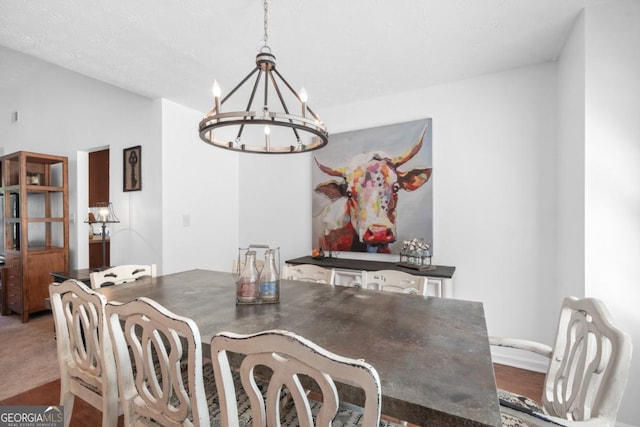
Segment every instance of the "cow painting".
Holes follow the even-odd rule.
[[[320,213],[321,229],[318,242],[324,250],[390,253],[389,245],[397,240],[396,224],[398,217],[397,205],[399,193],[404,190],[410,192],[417,190],[430,179],[432,168],[418,168],[403,170],[402,166],[411,159],[422,149],[426,127],[415,142],[402,153],[394,157],[377,150],[355,155],[347,164],[339,167],[332,167],[322,163],[315,158],[316,165],[324,174],[335,178],[318,184],[314,190],[331,201]]]

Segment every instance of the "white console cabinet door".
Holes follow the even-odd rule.
[[[356,287],[362,287],[363,283],[363,272],[358,270],[338,269],[334,269],[335,275],[334,285]]]
[[[437,279],[429,278],[427,280],[427,295],[429,296],[438,297],[442,297],[442,288],[443,288],[441,279]]]
[[[427,282],[427,290],[428,296],[440,297],[445,298],[453,298],[453,286],[452,279],[446,278],[440,278],[428,277]]]
[[[453,296],[452,279],[446,278],[427,277],[427,295],[435,297],[452,298]],[[334,269],[335,273],[335,285],[357,287],[362,287],[363,279],[362,271],[343,269]]]
[[[335,273],[333,285],[356,287],[363,287],[364,279],[367,271],[374,271],[388,269],[395,269],[412,273],[406,269],[397,269],[395,263],[361,260],[339,259],[332,259],[316,262],[308,256],[290,260],[294,263],[284,262],[291,265],[302,264],[312,264],[319,265],[325,268],[332,268]],[[455,271],[455,267],[445,266],[436,266],[436,270],[421,272],[420,276],[426,277],[427,281],[427,295],[430,296],[444,298],[453,298],[453,275]]]

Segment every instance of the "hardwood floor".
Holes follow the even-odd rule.
[[[538,401],[541,397],[544,374],[524,370],[504,365],[495,364],[496,382],[499,388],[510,390]],[[37,387],[33,389],[1,401],[0,405],[50,405],[59,403],[59,379]],[[101,412],[77,397],[74,406],[71,427],[91,427],[101,425]],[[121,415],[118,420],[118,427],[124,426],[124,421]]]
[[[523,396],[528,397],[537,402],[541,401],[544,378],[544,373],[534,372],[505,365],[494,364],[494,369],[498,388],[511,391]]]
[[[53,320],[51,313],[44,312],[31,315],[28,323],[21,323],[21,316],[15,314],[10,316],[0,316],[0,360],[1,374],[0,401],[53,380],[59,377],[59,370]]]
[[[54,381],[44,384],[33,389],[1,401],[0,405],[56,405],[59,403],[60,389],[60,383],[58,379]],[[70,427],[91,427],[100,426],[102,421],[102,413],[80,398],[76,398],[74,404],[73,412]],[[124,427],[124,420],[122,415],[118,419],[118,427]]]

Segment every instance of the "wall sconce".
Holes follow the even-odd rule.
[[[98,223],[101,224],[102,252],[102,265],[101,269],[107,268],[106,261],[106,224],[111,223],[118,223],[120,222],[114,212],[112,202],[97,202],[94,207],[90,207],[88,217],[84,222],[90,224]]]

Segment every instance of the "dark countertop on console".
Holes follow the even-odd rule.
[[[322,259],[315,259],[309,255],[302,257],[285,261],[286,263],[294,265],[303,264],[312,264],[327,268],[333,268],[370,271],[385,270],[389,269],[403,271],[415,275],[450,279],[453,275],[456,267],[450,266],[435,266],[435,270],[421,271],[415,269],[403,267],[393,262],[378,261],[351,259],[345,258],[326,257]]]

